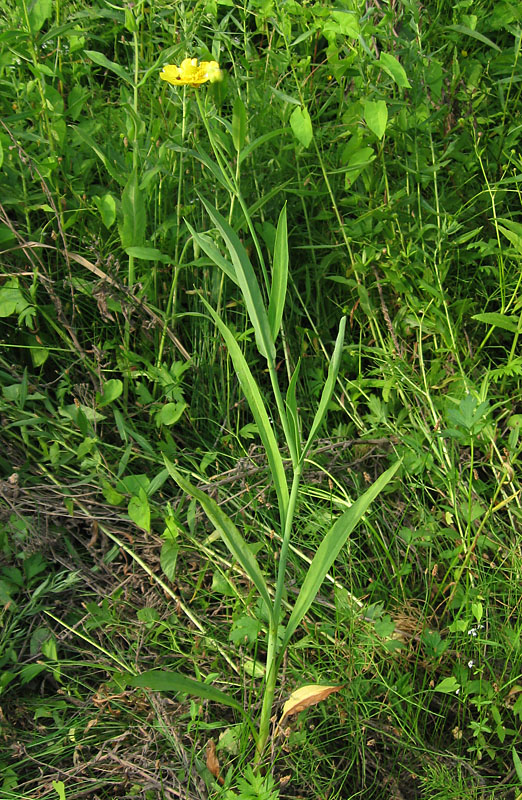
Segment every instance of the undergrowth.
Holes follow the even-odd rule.
[[[485,800],[522,797],[522,700],[520,503],[522,275],[521,163],[522,12],[511,2],[296,3],[291,0],[128,4],[8,0],[0,43],[0,337],[1,429],[0,472],[0,797],[4,800],[95,798],[380,798]],[[271,383],[238,285],[212,260],[229,258],[204,198],[237,234],[263,286],[274,265],[279,214],[287,204],[288,288],[275,369],[285,391],[300,362],[298,408],[304,432],[312,425],[342,317],[347,320],[339,371],[324,423],[303,468],[282,602],[287,621],[311,561],[327,530],[386,469],[402,459],[400,470],[350,535],[287,651],[276,690],[275,717],[262,771],[254,771],[252,734],[236,708],[186,694],[133,689],[127,677],[155,669],[181,672],[227,694],[255,720],[261,714],[269,623],[252,584],[194,500],[171,481],[165,458],[234,519],[273,592],[281,547],[277,498],[264,447],[227,348],[203,302],[215,310],[238,344],[265,400]],[[225,79],[199,88],[167,86],[158,79],[161,68],[189,57],[219,61]],[[281,720],[284,702],[304,683],[342,687],[323,702]],[[270,408],[275,434],[283,441],[275,406]],[[284,469],[292,455],[281,445]]]

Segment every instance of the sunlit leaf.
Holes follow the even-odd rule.
[[[329,685],[310,684],[301,687],[293,692],[283,706],[281,721],[288,716],[296,714],[311,706],[316,704],[327,698],[331,694],[338,691],[344,687],[341,685]]]

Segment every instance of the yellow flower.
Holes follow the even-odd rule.
[[[173,85],[189,85],[193,87],[198,87],[202,84],[208,81],[213,82],[222,80],[223,75],[218,63],[214,61],[207,62],[203,61],[198,65],[198,58],[186,58],[182,62],[180,67],[173,65],[166,65],[160,74],[160,78],[168,82]]]

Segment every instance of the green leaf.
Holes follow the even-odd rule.
[[[75,126],[73,129],[76,136],[93,150],[103,164],[109,175],[121,185],[125,185],[124,163],[113,156],[111,160],[94,139],[79,126]]]
[[[513,761],[516,773],[519,781],[522,786],[522,763],[515,748],[513,746],[512,753]]]
[[[33,35],[39,32],[46,21],[51,15],[53,6],[52,0],[32,0],[27,6],[28,18],[31,31]]]
[[[522,254],[522,224],[506,219],[499,218],[499,222],[502,222],[505,227],[499,225],[499,229],[509,240],[517,250],[518,252]]]
[[[129,72],[124,68],[118,64],[108,59],[103,53],[96,51],[86,50],[85,53],[89,58],[97,64],[113,72],[121,79],[127,83],[133,85],[133,80]]]
[[[149,261],[158,261],[167,264],[172,263],[172,257],[155,248],[140,246],[132,246],[126,248],[126,253],[138,259]]]
[[[275,344],[279,333],[286,298],[288,274],[288,242],[286,204],[280,212],[277,228],[274,251],[272,281],[270,293],[268,312],[268,319],[272,338]]]
[[[238,163],[241,164],[257,147],[275,138],[280,138],[288,133],[288,130],[284,128],[280,128],[268,132],[258,137],[241,151],[238,156]]]
[[[242,567],[249,578],[257,589],[265,605],[268,615],[272,619],[272,606],[266,582],[258,563],[247,543],[232,521],[214,500],[201,490],[194,486],[176,470],[173,464],[164,456],[165,463],[171,476],[186,494],[193,497],[200,503],[208,518],[220,535],[231,553]]]
[[[218,703],[235,709],[242,715],[253,730],[253,725],[241,704],[231,697],[217,688],[174,671],[150,670],[136,676],[127,676],[126,680],[128,685],[135,687],[149,689],[153,691],[180,692]]]
[[[490,39],[485,36],[477,31],[470,28],[470,27],[463,25],[451,25],[447,26],[447,30],[452,30],[460,34],[466,35],[471,37],[491,47],[497,51],[501,53],[501,48]]]
[[[390,76],[400,88],[411,88],[411,85],[408,80],[404,68],[396,58],[392,55],[387,53],[381,52],[378,63]]]
[[[340,364],[344,340],[346,323],[346,317],[343,317],[341,321],[333,355],[330,362],[327,378],[322,393],[319,405],[312,424],[308,438],[303,450],[301,457],[303,459],[311,446],[318,430],[324,419],[334,390]]]
[[[388,118],[388,112],[386,104],[384,100],[374,101],[365,100],[364,105],[364,119],[369,128],[379,139],[383,138],[386,129]]]
[[[262,441],[266,451],[272,478],[278,498],[281,522],[284,526],[289,497],[285,472],[281,456],[260,391],[254,379],[243,354],[233,334],[210,305],[202,297],[202,301],[217,325],[225,341],[241,386],[257,426]]]
[[[139,527],[149,533],[151,529],[150,524],[150,508],[147,495],[144,489],[139,489],[138,493],[131,498],[128,507],[128,514],[132,521]]]
[[[19,314],[27,308],[30,304],[28,303],[19,287],[18,278],[12,278],[7,280],[5,284],[0,289],[0,318],[4,318],[10,316],[15,313]]]
[[[108,229],[114,224],[116,217],[116,203],[114,198],[111,193],[107,193],[102,196],[94,196],[93,199],[96,205],[99,214],[105,227]]]
[[[400,460],[380,476],[354,503],[335,523],[323,539],[317,550],[304,579],[285,631],[280,652],[284,652],[292,636],[313,602],[323,582],[325,577],[351,533],[366,512],[373,501],[396,473],[401,463]]]
[[[102,393],[96,392],[96,400],[98,407],[102,407],[108,405],[116,400],[122,393],[123,389],[123,385],[121,379],[110,379],[104,383]]]
[[[163,425],[170,426],[178,422],[181,417],[188,406],[187,402],[181,401],[177,402],[170,402],[165,404],[155,416],[157,426]]]
[[[232,121],[232,137],[234,146],[238,154],[242,149],[246,140],[247,124],[247,120],[246,109],[241,97],[237,96],[234,102]]]
[[[517,333],[518,332],[521,320],[520,317],[512,316],[494,312],[480,314],[474,315],[473,314],[472,319],[495,326],[513,333]]]
[[[169,538],[163,543],[160,554],[160,565],[164,573],[169,580],[174,581],[176,574],[177,557],[179,550],[179,545],[176,540],[172,538]]]
[[[306,107],[298,106],[292,113],[290,119],[290,124],[295,137],[304,147],[308,147],[313,139],[313,132],[311,120],[309,113]]]
[[[456,692],[460,688],[459,684],[454,676],[449,677],[445,678],[434,688],[434,692],[435,691],[447,694],[451,694]]]
[[[273,363],[275,359],[275,346],[271,333],[267,314],[257,279],[253,268],[245,249],[241,243],[238,236],[221,214],[202,197],[200,197],[211,219],[222,235],[232,260],[238,284],[242,293],[250,320],[255,332],[256,342],[260,354]]]
[[[221,268],[230,279],[237,285],[238,281],[234,267],[231,262],[224,258],[217,247],[208,236],[196,232],[189,222],[186,219],[185,222],[193,238],[199,246],[214,263]]]
[[[296,396],[296,389],[300,369],[301,361],[299,360],[291,378],[286,395],[285,402],[289,424],[289,431],[290,441],[288,442],[294,466],[301,459],[301,436],[297,403]]]
[[[249,616],[244,615],[234,621],[229,636],[229,640],[238,644],[244,644],[245,642],[251,645],[255,642],[259,635],[261,628],[261,622]]]
[[[56,781],[52,780],[52,787],[58,795],[58,800],[66,800],[65,785],[63,781]]]
[[[146,219],[146,213],[143,195],[139,187],[136,169],[132,174],[123,191],[121,200],[122,218],[119,228],[121,243],[123,248],[142,245],[145,237]]]

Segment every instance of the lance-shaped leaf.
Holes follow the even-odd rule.
[[[212,307],[202,298],[202,301],[217,325],[225,341],[242,389],[258,428],[259,434],[266,451],[271,473],[278,499],[281,523],[284,528],[289,498],[288,487],[282,459],[274,433],[261,394],[243,354],[233,334]]]
[[[286,204],[282,210],[279,217],[276,233],[273,262],[272,279],[269,302],[268,315],[269,323],[272,338],[275,344],[280,329],[287,289],[288,269],[288,242]]]
[[[327,378],[321,396],[320,402],[313,421],[308,438],[303,450],[302,458],[304,458],[314,440],[316,434],[325,417],[329,403],[333,393],[339,369],[345,333],[346,321],[346,317],[343,317],[340,324],[333,355],[330,361]]]
[[[233,708],[239,712],[249,725],[255,737],[256,732],[251,720],[241,705],[236,700],[220,690],[210,685],[173,671],[151,670],[136,676],[126,676],[127,683],[134,687],[150,689],[152,691],[181,692],[205,699]]]
[[[283,707],[280,723],[288,716],[299,713],[309,707],[318,703],[327,698],[331,694],[339,691],[344,687],[341,685],[328,685],[310,684],[301,687],[293,692],[285,703]]]
[[[237,285],[238,281],[236,275],[235,270],[231,262],[224,258],[216,246],[209,237],[199,233],[198,234],[186,219],[185,222],[193,238],[199,246],[214,263],[221,268],[230,279]]]
[[[255,273],[246,251],[235,232],[222,215],[205,200],[200,197],[210,217],[222,235],[232,260],[238,283],[242,293],[250,320],[254,329],[257,347],[260,353],[268,360],[273,362],[275,358],[275,347],[270,328],[268,317]]]
[[[287,390],[285,404],[289,423],[288,428],[290,439],[288,443],[294,467],[300,459],[301,455],[301,438],[298,409],[296,395],[296,390],[301,363],[300,359],[295,368]]]
[[[400,461],[383,473],[372,485],[334,524],[322,541],[311,563],[302,585],[286,628],[280,648],[281,654],[285,650],[291,637],[309,609],[319,590],[327,573],[353,530],[365,513],[370,505],[395,474],[400,465]]]
[[[268,616],[272,618],[272,606],[266,582],[258,563],[247,543],[232,521],[212,498],[192,484],[176,470],[174,465],[164,456],[165,463],[171,476],[185,493],[193,497],[200,503],[208,518],[220,535],[231,553],[238,562],[257,589],[264,603]]]

